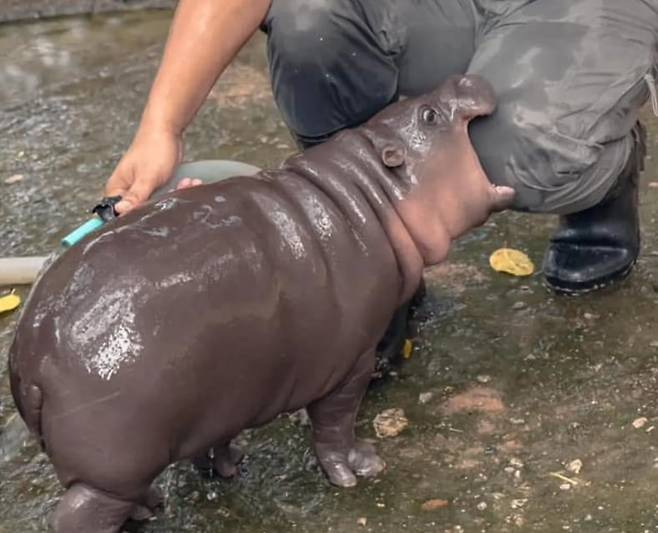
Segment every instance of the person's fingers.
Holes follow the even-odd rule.
[[[122,215],[126,213],[131,210],[133,206],[131,202],[126,200],[120,200],[114,207],[115,211],[120,215]]]
[[[176,187],[176,190],[180,190],[185,189],[192,187],[198,186],[203,184],[203,180],[196,178],[182,178]]]
[[[141,180],[133,183],[129,190],[122,194],[122,200],[116,204],[115,209],[119,214],[124,214],[140,205],[149,198],[155,187],[151,183]]]
[[[190,186],[192,179],[190,178],[182,178],[176,187],[176,190],[179,190],[184,189],[190,187]]]

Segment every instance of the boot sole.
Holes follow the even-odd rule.
[[[611,287],[627,279],[637,263],[637,258],[622,270],[615,272],[597,280],[591,282],[581,283],[571,283],[561,280],[544,277],[544,286],[559,295],[576,296],[584,295],[596,291]]]

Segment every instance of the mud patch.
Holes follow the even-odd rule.
[[[487,281],[487,277],[479,266],[467,263],[447,261],[439,265],[426,270],[424,276],[426,283],[440,288],[454,295],[458,295],[464,292],[470,287],[481,285]]]
[[[442,413],[447,416],[458,414],[469,414],[473,413],[496,414],[503,413],[506,409],[499,391],[488,387],[475,386],[468,390],[449,398],[441,407]]]

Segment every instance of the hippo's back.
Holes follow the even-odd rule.
[[[41,429],[47,442],[69,443],[69,435],[94,435],[94,442],[115,442],[138,450],[147,447],[139,440],[146,437],[167,442],[167,457],[184,455],[212,439],[231,435],[253,423],[262,423],[288,407],[300,406],[329,392],[351,367],[358,347],[368,345],[374,340],[348,334],[375,292],[372,272],[383,264],[345,225],[344,217],[323,199],[336,234],[327,233],[327,223],[309,225],[308,220],[318,216],[318,204],[294,202],[266,177],[243,178],[181,191],[131,213],[89,237],[59,258],[38,282],[21,318],[12,353],[12,368],[19,404],[26,402],[33,385],[42,393]],[[386,319],[375,314],[366,319],[385,323]],[[354,279],[364,280],[355,288]]]

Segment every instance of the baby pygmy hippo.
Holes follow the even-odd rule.
[[[182,459],[209,460],[220,475],[232,476],[240,454],[229,443],[244,429],[264,424],[280,414],[306,407],[312,423],[312,446],[329,481],[344,488],[355,485],[357,475],[374,476],[385,466],[372,447],[355,439],[355,418],[374,366],[376,345],[397,307],[409,299],[420,283],[423,267],[443,261],[453,239],[485,221],[491,212],[508,207],[515,191],[490,184],[467,137],[469,120],[493,112],[496,98],[487,82],[475,76],[457,76],[427,95],[393,104],[360,127],[340,133],[327,142],[288,159],[280,169],[174,192],[111,222],[62,255],[40,277],[24,309],[10,353],[11,389],[21,415],[41,442],[66,490],[52,520],[56,533],[117,533],[130,516],[144,515],[155,502],[150,483],[169,464]]]

